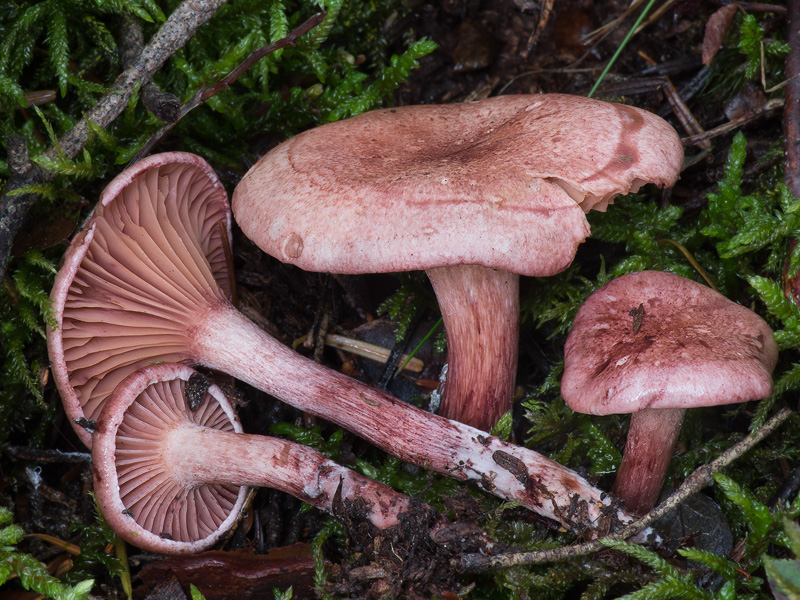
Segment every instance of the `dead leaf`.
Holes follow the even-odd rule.
[[[733,19],[740,6],[736,3],[732,3],[724,6],[711,15],[706,25],[702,48],[702,63],[707,66],[710,65],[714,57],[719,50],[730,28]]]
[[[314,563],[309,545],[299,544],[273,549],[266,555],[258,555],[247,549],[232,551],[211,551],[192,556],[180,556],[170,557],[145,567],[139,572],[147,590],[151,590],[171,574],[180,582],[186,592],[190,583],[196,585],[205,596],[206,600],[220,600],[224,598],[236,598],[240,600],[271,597],[273,588],[285,589],[292,586],[295,598],[310,598],[313,586]]]

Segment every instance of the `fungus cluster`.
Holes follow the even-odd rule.
[[[437,294],[446,330],[448,349],[447,380],[439,414],[488,431],[511,406],[516,370],[518,341],[519,275],[544,277],[568,268],[578,247],[590,233],[584,213],[592,208],[604,210],[616,195],[638,190],[645,182],[670,187],[677,178],[684,157],[681,142],[671,126],[653,114],[632,107],[575,96],[552,94],[503,96],[465,104],[413,106],[379,110],[303,132],[266,154],[245,176],[234,191],[232,205],[236,221],[249,238],[270,255],[307,270],[349,274],[425,269]]]
[[[571,528],[588,528],[601,518],[631,519],[625,512],[603,515],[610,499],[575,473],[531,450],[510,444],[477,429],[430,414],[318,364],[285,347],[239,313],[229,301],[231,275],[227,268],[230,220],[227,198],[211,168],[200,158],[183,152],[150,156],[112,180],[83,231],[73,239],[51,293],[58,326],[48,331],[48,343],[55,379],[76,432],[90,446],[93,439],[84,426],[98,419],[107,396],[131,373],[156,362],[198,365],[228,373],[298,408],[343,426],[404,461],[463,480],[474,480],[486,490],[526,506]],[[581,522],[574,522],[570,508],[580,506]]]

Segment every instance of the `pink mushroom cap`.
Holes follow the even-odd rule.
[[[196,371],[187,366],[166,363],[135,372],[126,377],[105,404],[97,425],[92,449],[95,493],[107,524],[126,540],[141,548],[166,554],[197,553],[210,547],[232,528],[244,504],[248,487],[216,482],[212,483],[196,482],[182,472],[183,466],[169,460],[161,442],[170,432],[187,422],[198,428],[209,428],[241,434],[242,428],[231,405],[217,386],[209,387],[206,398],[194,413],[186,409],[182,384]]]
[[[501,96],[467,104],[426,105],[377,110],[307,131],[273,149],[251,168],[235,189],[232,200],[233,214],[245,234],[270,255],[307,270],[352,273],[407,271],[457,264],[479,265],[529,276],[550,276],[569,266],[579,245],[590,234],[584,212],[594,207],[603,211],[614,196],[634,191],[647,182],[669,187],[676,181],[684,153],[675,130],[659,117],[637,108],[575,96],[553,94]]]
[[[733,302],[709,287],[671,273],[652,271],[643,271],[619,277],[593,293],[579,309],[565,346],[565,367],[560,388],[564,399],[577,412],[599,415],[631,413],[645,409],[687,408],[735,403],[767,397],[772,391],[772,372],[776,364],[778,351],[770,327],[755,312]],[[641,305],[644,312],[639,329],[634,331],[632,313]]]
[[[743,402],[768,396],[773,388],[771,373],[777,361],[777,348],[769,326],[754,312],[729,300],[713,289],[677,275],[655,271],[642,271],[617,278],[594,292],[580,308],[565,346],[565,366],[561,388],[563,398],[577,412],[600,415],[619,413],[632,413],[625,451],[612,490],[633,514],[644,514],[654,506],[658,498],[687,408]]]

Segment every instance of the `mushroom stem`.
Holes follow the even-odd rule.
[[[624,455],[613,488],[614,494],[624,501],[628,510],[637,515],[646,514],[656,504],[683,420],[685,409],[675,408],[673,409],[645,409],[632,414]]]
[[[218,301],[208,306],[208,312],[193,318],[195,325],[188,330],[189,350],[185,355],[195,362],[227,373],[289,403],[297,408],[341,425],[403,461],[462,480],[474,480],[486,490],[504,499],[513,500],[572,529],[583,530],[596,527],[611,499],[574,472],[532,450],[510,444],[470,426],[425,412],[384,393],[302,357],[267,334],[226,302]],[[631,516],[621,511],[614,516],[623,521],[631,521]],[[572,513],[586,516],[579,522],[573,522]],[[586,508],[573,511],[574,506]]]
[[[165,461],[180,470],[180,477],[186,485],[194,487],[207,484],[228,484],[251,487],[267,487],[285,492],[336,516],[340,516],[339,502],[363,499],[368,510],[367,517],[379,530],[397,525],[399,513],[408,512],[410,501],[408,497],[332,461],[317,451],[303,445],[271,437],[222,431],[187,423],[167,433],[163,446]]]
[[[517,363],[519,304],[519,275],[474,264],[427,269],[427,273],[437,295],[446,331],[448,350],[448,366],[447,379],[439,413],[446,418],[466,423],[487,432],[494,426],[503,414],[511,410]]]

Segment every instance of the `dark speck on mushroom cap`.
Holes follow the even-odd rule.
[[[250,170],[235,190],[232,203],[235,216],[244,233],[271,255],[309,270],[351,273],[421,269],[455,264],[477,264],[527,275],[547,276],[565,269],[589,231],[583,212],[594,204],[603,209],[615,195],[628,192],[649,181],[662,185],[673,185],[682,161],[682,148],[675,130],[655,115],[630,107],[575,96],[533,95],[499,97],[468,104],[405,107],[374,111],[302,133],[270,152]]]
[[[670,273],[643,271],[622,276],[596,291],[580,308],[565,347],[565,368],[561,388],[562,396],[575,411],[592,414],[632,413],[645,408],[684,408],[741,402],[768,396],[772,390],[771,374],[777,359],[777,349],[770,327],[754,312],[729,300],[709,287]],[[637,332],[633,328],[634,313],[641,303],[644,312]]]

